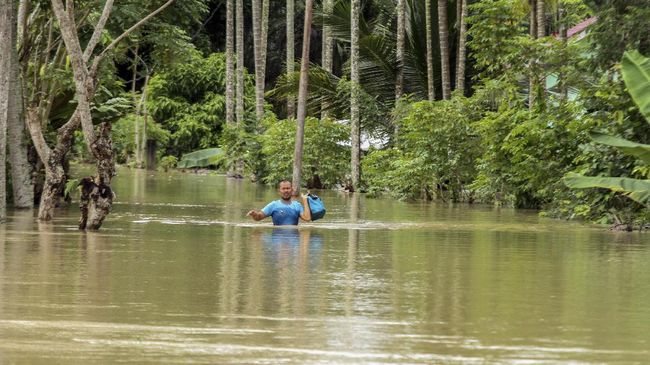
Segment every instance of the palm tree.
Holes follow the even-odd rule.
[[[425,3],[426,34],[427,52],[426,58],[427,66],[427,83],[428,97],[429,101],[433,101],[435,98],[434,80],[433,69],[433,51],[432,30],[431,7],[431,0],[426,0]]]
[[[447,12],[447,0],[438,0],[438,21],[439,35],[442,81],[442,89],[443,99],[449,99],[451,95],[450,68],[449,59],[448,31]]]
[[[234,20],[233,7],[234,5],[233,0],[227,0],[226,3],[226,124],[230,125],[234,124],[234,85],[235,81],[234,76],[234,37],[233,26]]]
[[[360,173],[360,120],[359,99],[360,95],[359,60],[359,29],[360,7],[360,0],[352,0],[351,13],[351,53],[350,57],[351,79],[352,86],[350,124],[351,122],[351,188],[353,192],[359,187]]]
[[[396,29],[397,37],[396,55],[397,67],[397,74],[395,88],[395,100],[397,100],[403,95],[404,79],[404,63],[405,41],[405,32],[406,0],[398,0],[396,11],[397,15],[397,31]]]
[[[332,74],[333,66],[333,39],[331,35],[331,26],[326,23],[323,25],[322,56],[322,65],[323,69]],[[323,0],[323,10],[325,14],[331,14],[333,5],[333,0]],[[327,105],[324,101],[322,104],[321,117],[325,118],[328,116]]]
[[[245,51],[244,38],[244,21],[243,0],[236,0],[236,42],[237,64],[236,93],[236,115],[237,125],[240,126],[243,124],[244,116],[244,67],[245,69],[244,60]]]
[[[286,3],[287,10],[286,11],[286,58],[287,76],[291,75],[294,71],[295,53],[294,25],[295,9],[295,0],[287,0]],[[287,98],[287,118],[293,118],[295,111],[295,100],[293,96]]]
[[[256,115],[258,122],[262,120],[264,116],[264,100],[265,78],[266,52],[268,29],[269,0],[264,0],[261,6],[259,0],[252,0],[253,28],[254,44],[256,96]]]
[[[8,57],[10,64],[8,86],[11,91],[8,99],[7,122],[7,137],[8,159],[10,166],[11,181],[13,201],[13,206],[17,208],[31,208],[34,204],[34,188],[31,176],[32,167],[28,159],[28,152],[24,118],[22,113],[23,109],[23,105],[22,86],[20,78],[20,63],[17,52],[16,45],[17,44],[15,22],[15,10],[14,3],[10,2],[12,9],[12,19],[8,24],[12,25],[10,42],[11,52]]]
[[[464,94],[465,78],[466,49],[466,37],[467,25],[466,21],[467,13],[467,0],[457,0],[460,4],[461,9],[460,14],[459,25],[459,41],[457,58],[456,79],[456,90],[459,90],[461,94]]]
[[[537,33],[537,27],[536,23],[537,21],[536,12],[537,4],[537,0],[529,0],[530,13],[529,20],[529,36],[535,40]],[[533,109],[535,101],[535,93],[536,85],[535,78],[532,74],[529,77],[529,109]],[[531,69],[535,60],[531,60],[530,63]]]
[[[6,218],[6,143],[7,121],[10,91],[10,81],[11,57],[5,57],[5,55],[10,55],[13,47],[12,36],[11,38],[13,19],[13,1],[9,0],[2,0],[0,4],[0,52],[3,56],[0,60],[0,222],[4,222]]]
[[[294,154],[293,171],[292,183],[294,196],[299,194],[301,183],[301,177],[302,159],[304,136],[304,128],[307,110],[307,101],[309,65],[309,55],[311,31],[313,0],[306,0],[305,6],[304,25],[302,53],[301,62],[299,91],[297,111],[297,125]]]
[[[536,16],[537,16],[536,22],[537,24],[537,38],[541,38],[545,37],[545,11],[545,7],[544,0],[537,0]]]

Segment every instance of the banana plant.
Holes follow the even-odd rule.
[[[621,65],[623,79],[630,95],[639,108],[646,121],[650,124],[650,60],[636,51],[629,51],[624,53]],[[605,188],[622,193],[642,205],[650,206],[650,180],[618,177],[590,177],[574,173],[570,173],[565,176],[564,181],[569,188]],[[650,167],[650,145],[638,143],[614,136],[593,132],[591,137],[595,142],[617,148],[624,153],[638,158]]]

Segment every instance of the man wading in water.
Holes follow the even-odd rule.
[[[252,210],[246,214],[258,222],[271,215],[274,225],[298,225],[299,218],[305,221],[311,221],[311,213],[306,195],[301,195],[302,204],[297,201],[291,201],[292,189],[292,182],[285,180],[279,182],[278,189],[281,199],[274,201],[270,203],[260,211]]]

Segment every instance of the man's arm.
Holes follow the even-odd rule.
[[[300,218],[305,221],[311,221],[311,213],[307,198],[307,196],[303,194],[301,197],[303,207],[303,211],[300,215]]]
[[[267,217],[262,211],[251,210],[245,215],[251,217],[256,221],[258,221],[262,220]]]

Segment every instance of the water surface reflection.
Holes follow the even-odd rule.
[[[320,192],[328,204],[327,219],[294,228],[278,228],[245,220],[246,210],[259,207],[275,197],[274,190],[223,177],[121,171],[115,186],[120,201],[101,232],[76,231],[77,209],[62,210],[53,224],[37,224],[33,212],[13,212],[0,231],[0,363],[71,364],[130,362],[139,363],[551,363],[644,363],[650,356],[650,252],[648,235],[612,233],[579,224],[545,220],[530,213],[488,207],[446,206],[406,203],[335,192]]]

